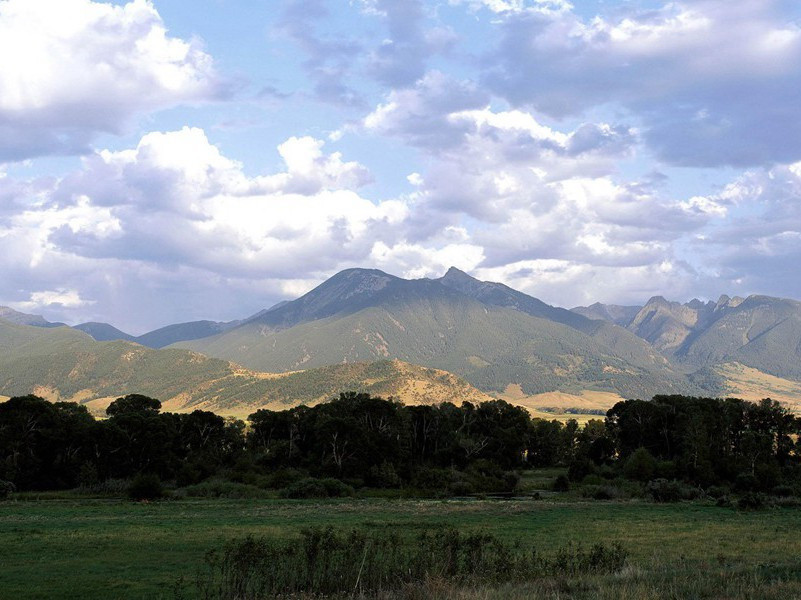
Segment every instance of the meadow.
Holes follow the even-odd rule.
[[[208,550],[221,547],[226,541],[251,535],[292,540],[303,528],[332,525],[339,529],[390,531],[409,537],[430,527],[451,526],[465,532],[487,532],[506,540],[519,540],[547,553],[566,546],[619,543],[628,553],[627,566],[614,575],[560,577],[507,586],[454,586],[436,579],[389,594],[385,598],[720,598],[801,598],[801,510],[786,508],[741,511],[704,502],[660,504],[638,500],[601,502],[557,496],[536,500],[441,500],[355,499],[321,501],[197,499],[168,500],[150,503],[44,494],[26,495],[0,504],[0,598],[43,598],[81,599],[96,598],[191,598],[199,596],[193,584]]]

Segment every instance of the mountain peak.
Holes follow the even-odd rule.
[[[465,272],[461,270],[454,266],[451,266],[447,271],[441,278],[443,280],[452,280],[456,279],[477,281],[476,279]]]

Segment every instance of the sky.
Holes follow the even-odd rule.
[[[369,266],[403,277],[439,277],[452,265],[485,280],[500,281],[552,304],[569,307],[593,303],[641,304],[655,294],[678,300],[761,294],[801,299],[801,9],[796,0],[376,0],[0,0],[0,304],[65,322],[107,321],[135,335],[176,321],[240,319],[281,300],[295,298],[344,268]]]

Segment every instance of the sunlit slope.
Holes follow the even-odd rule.
[[[627,396],[644,396],[661,391],[685,391],[690,387],[686,379],[674,372],[667,361],[637,339],[635,347],[625,349],[631,360],[621,359],[620,352],[569,326],[529,315],[515,309],[486,305],[459,293],[435,288],[423,294],[412,291],[351,314],[337,315],[301,323],[285,329],[274,329],[258,322],[249,323],[220,335],[179,345],[210,355],[228,359],[255,370],[286,371],[341,363],[390,358],[441,369],[457,374],[484,391],[502,391],[511,383],[519,384],[528,394],[556,390],[566,391],[593,388],[618,392]]]
[[[49,399],[81,402],[100,414],[112,399],[128,393],[141,393],[161,399],[167,410],[183,411],[201,408],[224,414],[244,416],[263,406],[282,408],[322,401],[345,391],[363,391],[413,404],[444,402],[483,401],[490,398],[450,373],[394,361],[380,361],[367,364],[344,364],[280,375],[250,371],[224,360],[212,359],[190,351],[173,349],[155,350],[127,342],[96,342],[87,335],[69,328],[45,329],[16,325],[0,320],[0,397],[36,393]]]

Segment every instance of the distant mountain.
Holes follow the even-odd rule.
[[[240,321],[226,322],[218,322],[204,320],[170,325],[144,334],[132,339],[138,343],[151,348],[159,349],[181,341],[189,341],[211,336],[225,331],[237,325]]]
[[[97,341],[108,341],[121,340],[132,341],[136,339],[135,337],[123,332],[110,324],[98,322],[87,322],[75,326],[72,328],[82,331],[90,336]]]
[[[735,299],[722,306],[720,301],[710,316],[698,325],[674,353],[675,360],[687,366],[696,366],[735,362],[775,376],[801,381],[801,302],[764,296],[750,296],[744,300]]]
[[[622,327],[627,327],[632,321],[642,308],[641,306],[627,306],[595,303],[586,307],[576,307],[571,310],[590,319],[607,321]]]
[[[335,365],[319,369],[280,374],[253,372],[223,360],[211,359],[193,352],[173,349],[155,350],[125,341],[97,342],[84,333],[68,328],[48,329],[17,325],[0,319],[0,395],[7,396],[35,393],[49,399],[80,402],[99,415],[114,398],[129,393],[140,393],[161,399],[166,411],[187,411],[200,408],[226,415],[246,416],[261,407],[276,409],[319,402],[345,391],[363,391],[412,403],[483,401],[490,398],[450,373],[392,361],[380,361],[364,364]]]
[[[8,307],[0,306],[0,318],[9,322],[24,325],[49,328],[52,327],[61,327],[65,325],[64,323],[56,322],[50,322],[43,318],[43,316],[24,313],[15,310]]]
[[[645,339],[661,352],[672,354],[677,353],[694,333],[701,331],[744,301],[740,298],[730,298],[724,295],[716,303],[711,301],[706,303],[696,300],[683,304],[668,301],[660,296],[651,298],[630,322],[627,328],[642,338]]]
[[[457,290],[469,297],[488,305],[512,308],[533,316],[564,324],[587,334],[598,330],[598,325],[590,322],[587,318],[572,312],[566,309],[552,306],[538,299],[520,292],[500,283],[480,281],[452,266],[438,281],[447,287]]]
[[[501,391],[516,383],[528,394],[557,390],[595,389],[642,397],[658,391],[687,391],[695,387],[682,375],[674,371],[669,362],[640,339],[624,329],[554,307],[502,285],[478,281],[454,269],[439,280],[405,280],[376,270],[350,269],[336,275],[302,297],[218,335],[175,345],[242,364],[255,370],[280,371],[389,358],[453,372],[484,391]]]

